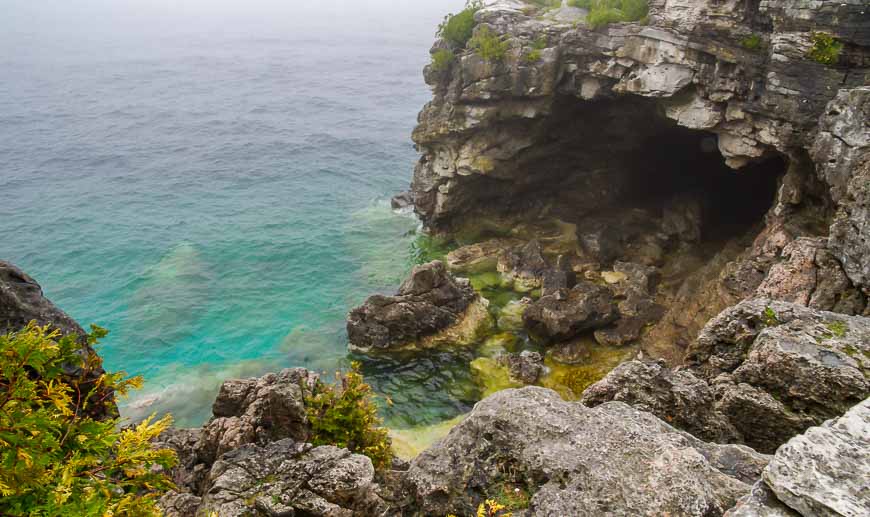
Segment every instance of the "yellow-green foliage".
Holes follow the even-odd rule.
[[[542,36],[533,43],[532,48],[525,56],[525,60],[530,63],[533,63],[539,61],[541,57],[541,51],[546,48],[548,43],[546,37]]]
[[[510,44],[497,34],[492,31],[486,26],[481,26],[474,35],[468,42],[469,47],[485,60],[489,62],[496,62],[502,60],[505,56]]]
[[[457,49],[464,48],[471,37],[476,23],[474,19],[474,14],[483,6],[479,0],[469,0],[466,5],[465,9],[456,14],[448,14],[439,26],[437,34],[447,42],[452,48]]]
[[[831,35],[823,32],[813,32],[811,35],[812,47],[807,54],[809,58],[819,63],[827,65],[832,65],[836,64],[843,49],[843,43],[839,41]]]
[[[584,8],[589,10],[586,21],[591,28],[596,28],[619,22],[643,21],[649,14],[648,0],[570,0],[569,4],[577,7]]]
[[[153,423],[150,418],[130,429],[118,430],[118,420],[95,421],[85,415],[90,404],[98,402],[93,395],[110,389],[120,396],[141,385],[141,377],[125,378],[123,373],[106,373],[85,393],[80,392],[83,385],[63,374],[79,367],[83,377],[94,367],[78,353],[82,346],[72,337],[60,337],[59,332],[32,324],[18,332],[0,336],[0,497],[0,515],[77,516],[131,515],[142,516],[161,514],[154,504],[161,493],[173,485],[157,466],[167,469],[176,462],[174,451],[152,449],[150,442],[171,424],[168,416]],[[105,335],[105,330],[94,326],[89,338],[92,344]]]
[[[758,34],[753,34],[744,38],[740,41],[742,47],[748,50],[754,51],[760,49],[762,44],[762,39]]]
[[[311,393],[306,394],[306,406],[311,427],[309,442],[315,445],[334,445],[368,456],[378,470],[389,468],[392,460],[391,444],[387,429],[381,427],[382,422],[377,414],[377,407],[373,399],[374,395],[370,386],[366,384],[360,372],[358,363],[352,363],[351,370],[345,373],[337,372],[335,384],[331,385],[318,382]]]
[[[440,49],[432,54],[432,59],[431,66],[433,71],[438,72],[446,71],[455,58],[453,52],[447,49]]]

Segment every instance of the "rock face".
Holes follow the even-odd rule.
[[[209,487],[198,510],[207,516],[212,511],[223,517],[240,517],[248,515],[269,515],[366,516],[381,514],[387,505],[375,494],[374,471],[370,458],[331,446],[317,447],[287,439],[274,442],[262,447],[251,444],[240,447],[226,454],[212,467],[209,477]]]
[[[582,332],[602,328],[618,318],[617,308],[611,293],[607,288],[588,282],[580,282],[571,289],[562,289],[553,294],[545,296],[530,304],[523,315],[524,324],[532,334],[546,341],[564,341],[576,336]]]
[[[859,516],[870,514],[870,498],[867,494],[866,474],[870,469],[870,400],[865,400],[837,419],[831,420],[818,427],[812,427],[803,434],[795,437],[780,448],[762,474],[763,481],[758,482],[751,492],[726,514],[730,517],[785,517],[819,515]]]
[[[763,299],[755,299],[738,304],[711,320],[691,349],[686,367],[673,371],[662,365],[634,361],[621,365],[582,395],[584,403],[594,405],[613,400],[623,401],[649,411],[698,436],[712,441],[745,443],[763,452],[772,452],[789,438],[844,412],[870,394],[870,319],[814,310],[799,305]]]
[[[505,486],[533,487],[526,515],[721,515],[749,490],[769,458],[742,446],[708,444],[675,429],[648,413],[636,410],[622,403],[610,403],[594,408],[564,401],[554,392],[542,388],[529,387],[518,390],[504,390],[478,403],[472,413],[445,438],[413,461],[407,476],[420,512],[427,515],[472,514],[481,500],[494,496]]]
[[[425,348],[444,343],[467,343],[473,340],[479,328],[490,322],[485,303],[474,291],[467,280],[452,278],[441,261],[434,261],[414,268],[395,296],[374,295],[368,298],[363,305],[352,310],[347,318],[347,331],[351,349],[365,352],[391,350],[416,347]]]
[[[89,367],[86,371],[79,367],[69,368],[68,374],[72,382],[80,387],[86,393],[105,371],[101,368],[102,360],[88,344],[86,338],[87,334],[82,327],[43,295],[42,289],[36,281],[20,269],[8,262],[0,261],[0,335],[20,330],[33,320],[40,326],[50,325],[54,329],[59,330],[62,335],[75,335],[82,346],[82,355],[88,358]],[[98,419],[113,417],[118,415],[113,393],[96,393],[95,397],[103,402],[93,403],[88,411],[89,416]]]
[[[303,394],[303,387],[312,387],[318,377],[304,368],[295,368],[253,379],[237,379],[224,382],[213,405],[213,416],[203,428],[196,445],[197,462],[211,464],[223,453],[249,443],[264,444],[285,438],[303,441],[308,437],[308,423]]]

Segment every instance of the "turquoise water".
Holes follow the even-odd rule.
[[[123,413],[133,419],[154,411],[172,411],[180,425],[196,425],[206,418],[219,382],[227,377],[256,375],[288,365],[331,371],[346,363],[344,320],[347,310],[374,292],[392,291],[417,258],[415,219],[389,210],[389,196],[407,187],[416,155],[409,138],[418,111],[430,95],[420,76],[438,20],[463,2],[443,0],[373,3],[340,1],[327,7],[252,0],[243,4],[76,1],[75,5],[5,1],[0,38],[0,257],[21,266],[39,281],[50,298],[83,324],[96,323],[112,331],[100,348],[108,368],[146,376],[146,388],[125,403]],[[476,396],[467,389],[466,357],[435,353],[403,361],[370,361],[364,366],[373,384],[397,403],[385,412],[393,425],[431,423],[466,410]]]

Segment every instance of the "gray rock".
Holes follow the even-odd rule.
[[[303,386],[310,386],[316,381],[316,375],[303,368],[285,369],[278,374],[268,374],[259,378],[230,380],[223,383],[213,406],[213,416],[202,429],[196,445],[197,462],[209,465],[224,453],[249,443],[264,444],[284,438],[291,438],[302,441],[308,437],[308,423],[303,394]]]
[[[524,384],[531,384],[535,383],[544,371],[543,358],[540,353],[526,350],[517,354],[511,353],[505,353],[501,354],[496,357],[497,363],[505,365],[508,369],[510,378]]]
[[[804,515],[837,516],[859,517],[870,514],[870,491],[867,484],[867,477],[870,472],[870,400],[866,400],[848,411],[842,417],[826,422],[822,426],[809,428],[804,434],[795,437],[778,449],[770,463],[763,471],[763,480],[780,501]]]
[[[241,517],[247,515],[306,515],[330,517],[379,515],[385,511],[386,505],[376,492],[377,486],[374,481],[374,469],[369,458],[330,446],[315,447],[285,439],[262,446],[248,444],[223,455],[211,469],[208,485],[198,512],[205,514],[215,512],[222,517]]]
[[[555,294],[542,297],[528,306],[523,316],[525,327],[536,337],[546,341],[565,341],[581,333],[603,327],[616,320],[618,316],[617,309],[612,294],[607,288],[582,280],[570,290],[561,290]]]
[[[526,515],[570,515],[574,516],[621,515],[721,515],[750,490],[751,483],[758,477],[768,458],[745,447],[733,445],[711,445],[673,428],[649,413],[640,411],[618,402],[612,402],[593,408],[564,401],[553,391],[535,387],[517,390],[504,390],[478,403],[470,415],[444,439],[417,457],[407,474],[420,512],[427,515],[472,514],[482,500],[493,495],[506,483],[527,487],[532,494]]]
[[[761,480],[753,486],[751,491],[748,495],[741,498],[735,506],[725,513],[725,517],[797,517],[800,515],[779,501],[776,497]]]
[[[162,510],[165,517],[195,517],[201,501],[200,497],[190,493],[184,492],[177,492],[171,490],[161,496],[158,502],[158,506]]]
[[[644,411],[648,411],[677,428],[684,430],[705,441],[722,442],[733,441],[738,436],[726,418],[715,410],[715,394],[711,386],[688,371],[674,371],[658,362],[644,362],[633,360],[619,365],[603,379],[585,390],[580,401],[591,408],[610,401],[620,401]]]
[[[708,440],[744,443],[762,452],[774,452],[781,444],[810,427],[840,414],[869,395],[870,319],[815,310],[795,304],[754,298],[734,306],[710,321],[691,348],[687,369],[673,371],[658,364],[634,362],[623,364],[586,391],[583,399],[592,405],[618,399],[650,411],[684,429]]]
[[[425,264],[416,266],[394,296],[375,295],[368,298],[363,305],[352,310],[347,317],[347,329],[350,347],[355,350],[363,352],[403,348],[419,345],[421,341],[461,321],[472,304],[481,301],[468,282],[454,279],[447,271],[443,263],[438,260]]]

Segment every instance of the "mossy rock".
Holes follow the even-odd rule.
[[[471,362],[470,364],[474,378],[481,388],[482,392],[481,398],[484,398],[497,392],[505,389],[522,387],[523,384],[510,379],[508,368],[499,364],[496,360],[488,357],[479,357]]]

